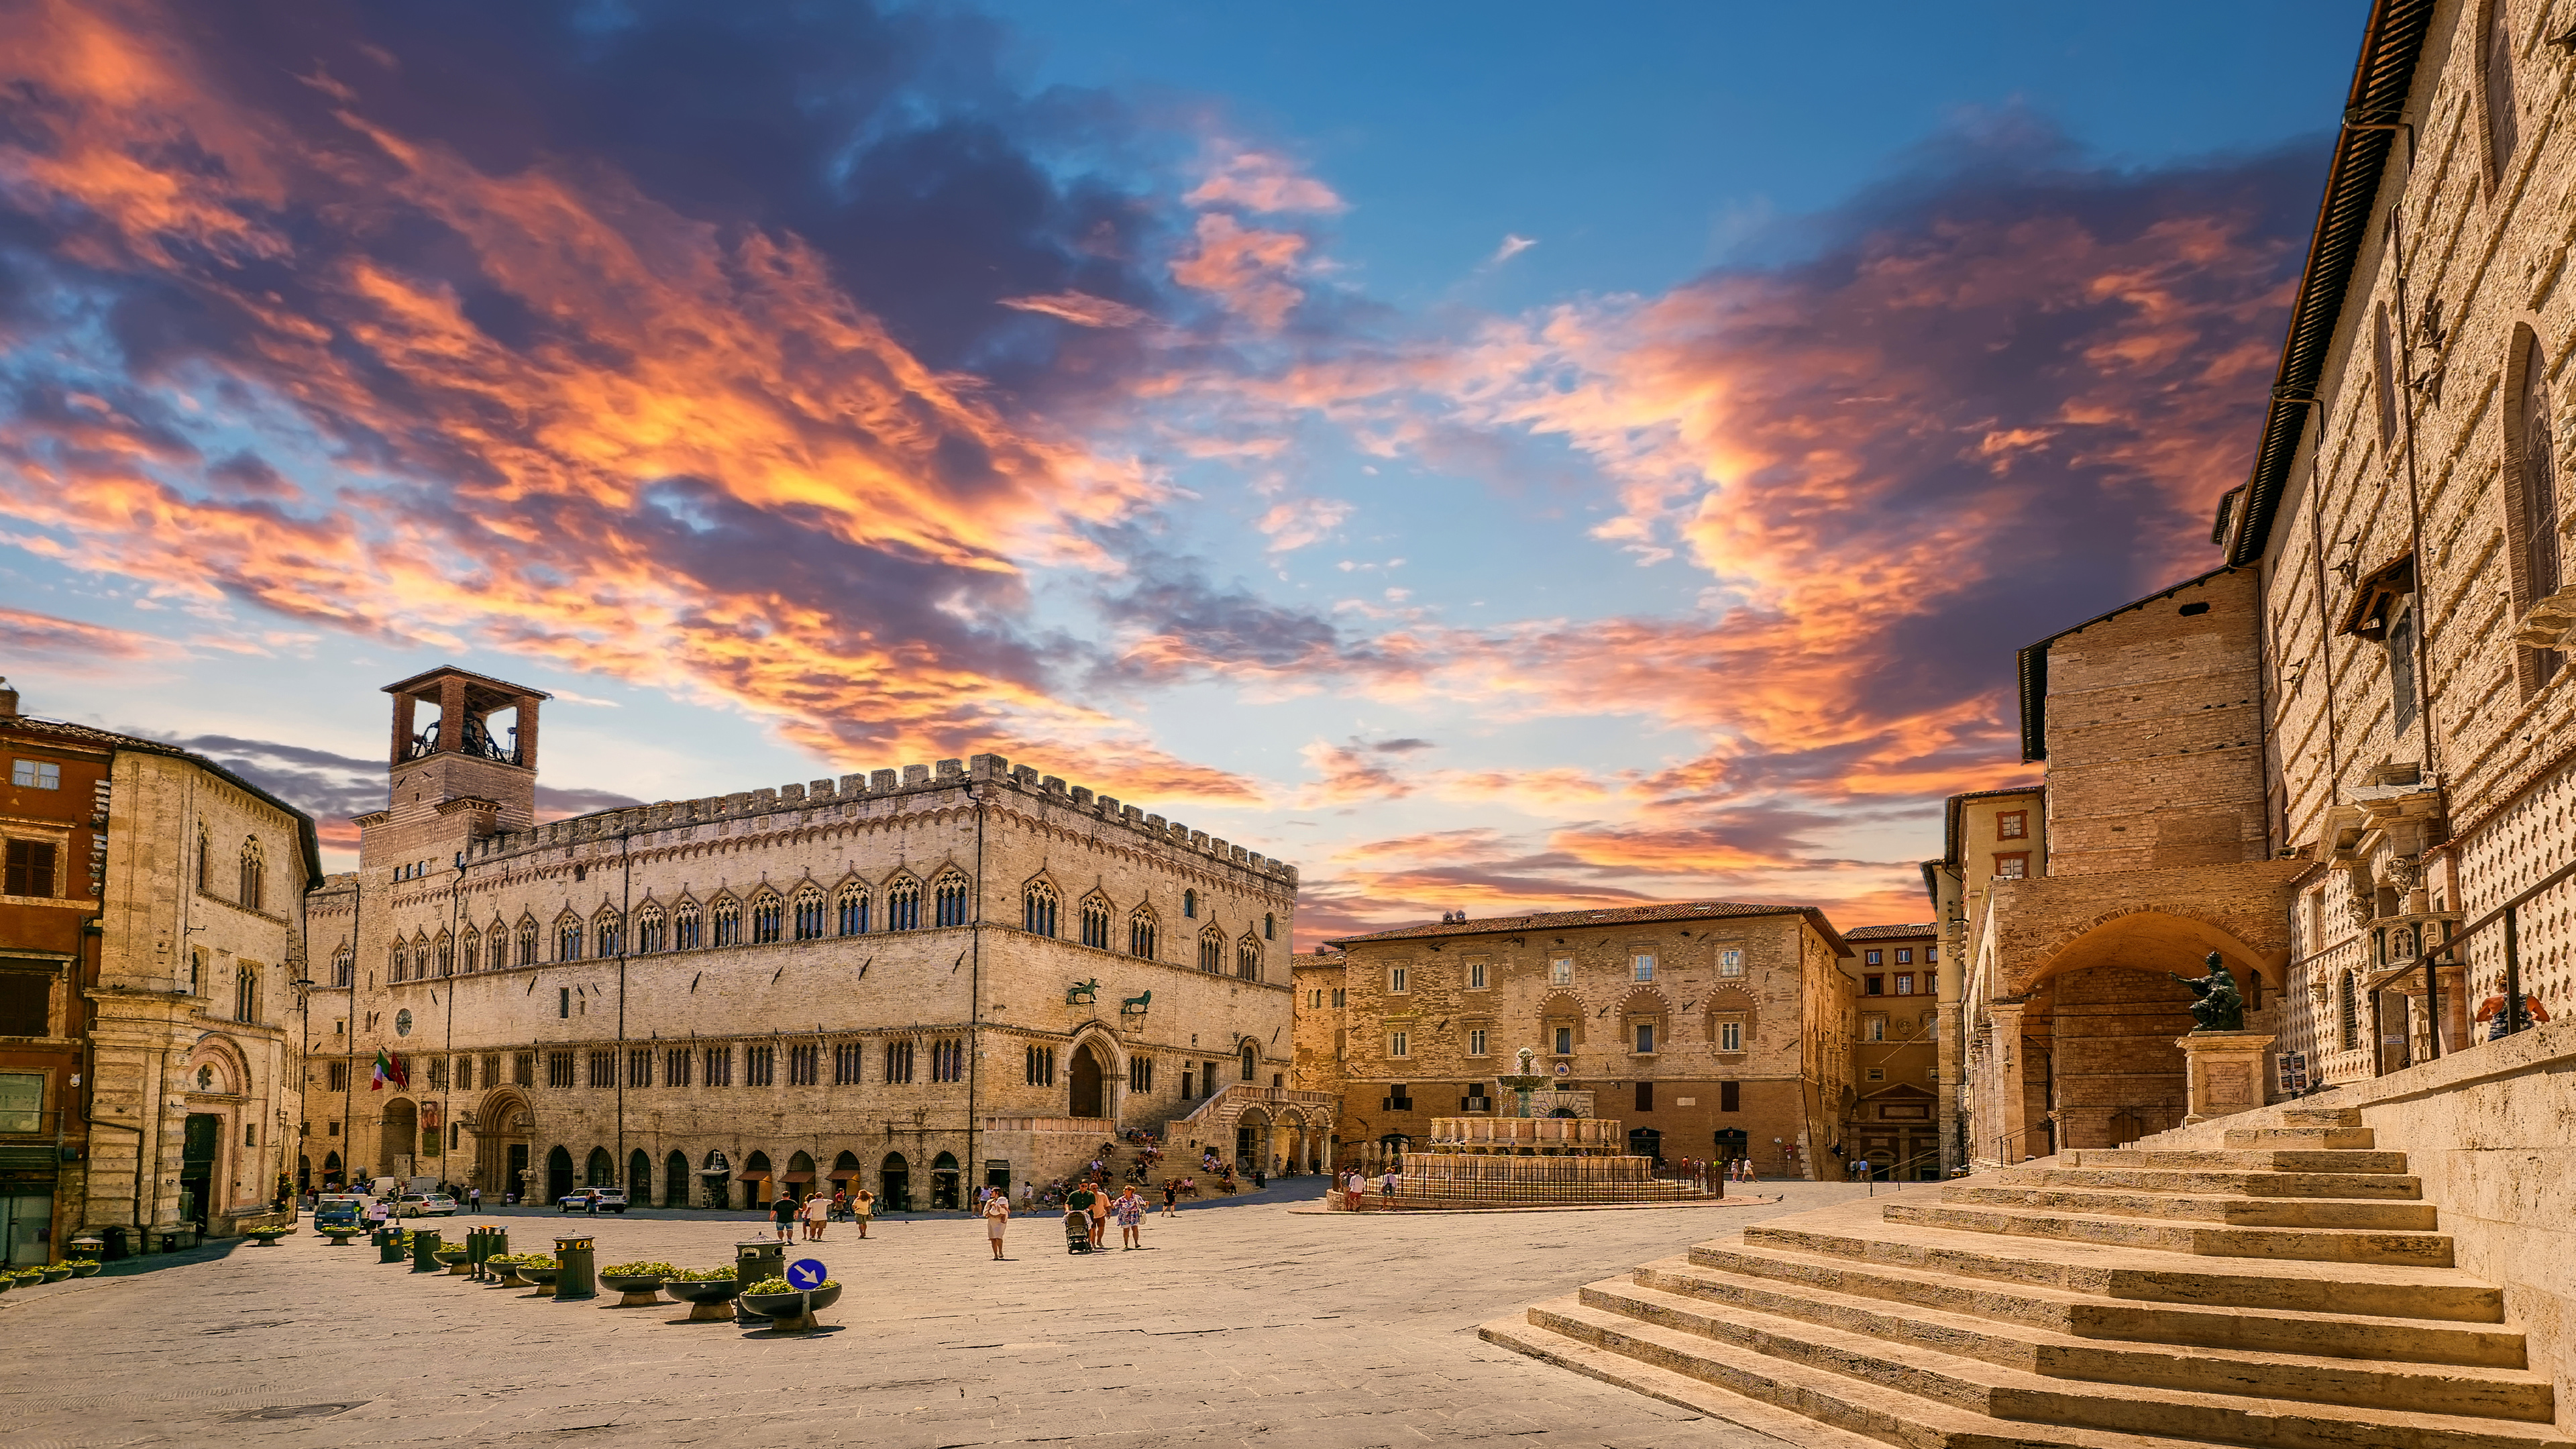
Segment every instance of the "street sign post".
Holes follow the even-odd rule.
[[[798,1291],[800,1299],[800,1314],[797,1326],[809,1331],[815,1327],[811,1300],[812,1292],[829,1280],[827,1266],[817,1259],[802,1259],[788,1265],[784,1275],[789,1284]]]

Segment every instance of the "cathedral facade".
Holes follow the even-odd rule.
[[[537,691],[445,668],[395,685],[387,808],[361,817],[361,866],[310,897],[308,933],[318,962],[310,1114],[327,1175],[425,1176],[539,1200],[585,1185],[622,1186],[636,1203],[740,1207],[787,1189],[869,1188],[888,1206],[952,1206],[978,1185],[1063,1176],[1136,1128],[1164,1135],[1173,1151],[1271,1158],[1264,1166],[1317,1164],[1330,1134],[1245,1144],[1232,1129],[1243,1102],[1282,1090],[1289,1067],[1295,867],[992,755],[536,822]]]

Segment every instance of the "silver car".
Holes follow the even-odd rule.
[[[401,1217],[448,1216],[457,1213],[458,1206],[454,1199],[444,1194],[405,1194],[398,1199],[394,1215]]]

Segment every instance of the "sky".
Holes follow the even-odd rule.
[[[354,863],[351,815],[383,803],[384,684],[448,662],[548,691],[540,808],[554,815],[993,752],[1300,865],[1299,943],[1435,918],[1702,898],[1821,904],[1844,926],[1928,919],[1916,861],[1939,854],[1941,797],[2036,778],[2020,761],[2010,688],[2016,648],[2216,563],[2208,517],[2248,465],[2366,8],[2360,0],[2107,6],[1769,6],[1008,0],[979,7],[805,0],[469,0],[432,7],[319,0],[0,0],[0,664],[32,713],[192,744],[315,812],[331,869]]]

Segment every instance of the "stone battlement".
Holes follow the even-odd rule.
[[[487,858],[530,849],[619,836],[961,788],[971,782],[999,786],[1044,798],[1080,814],[1125,826],[1168,846],[1209,857],[1294,886],[1298,879],[1298,867],[1095,792],[993,754],[979,754],[966,761],[952,759],[729,794],[607,810],[485,836],[467,851],[469,858]]]

